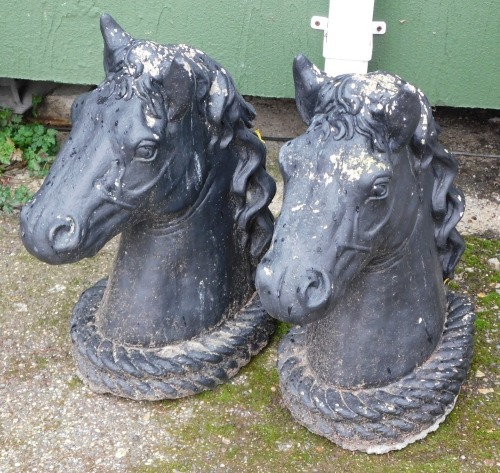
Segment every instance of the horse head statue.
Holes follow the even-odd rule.
[[[274,184],[264,169],[265,147],[248,128],[256,113],[237,91],[231,77],[224,69],[202,52],[183,45],[162,45],[149,41],[132,39],[108,14],[101,17],[101,28],[105,44],[104,63],[106,78],[95,90],[81,96],[74,102],[71,113],[73,129],[41,189],[22,211],[23,239],[29,251],[42,260],[54,264],[73,262],[95,254],[110,238],[138,222],[154,222],[160,219],[171,219],[193,205],[214,169],[229,167],[232,172],[232,192],[239,203],[236,218],[239,225],[247,234],[252,253],[256,258],[269,241],[272,227],[272,218],[267,206],[273,195]]]
[[[71,331],[81,375],[95,391],[104,391],[139,399],[177,397],[212,387],[231,375],[264,345],[271,327],[263,313],[246,321],[251,328],[241,348],[231,347],[237,360],[212,352],[225,365],[216,376],[214,367],[196,372],[198,382],[191,379],[181,388],[168,378],[199,365],[200,360],[180,362],[187,349],[185,345],[167,359],[149,351],[188,341],[214,330],[203,352],[205,357],[223,337],[215,328],[234,323],[234,317],[252,297],[254,268],[270,241],[274,219],[267,207],[275,192],[275,183],[265,170],[265,147],[250,128],[256,111],[240,95],[227,71],[204,53],[185,45],[163,45],[130,37],[109,15],[101,16],[101,29],[105,45],[104,58],[105,79],[96,89],[77,98],[72,107],[73,130],[39,191],[21,212],[22,238],[27,249],[35,256],[51,264],[71,263],[96,254],[113,236],[122,233],[118,253],[108,282],[97,284],[76,306]],[[143,384],[148,370],[152,382]],[[138,358],[141,368],[130,368]]]
[[[306,133],[290,141],[280,151],[279,162],[285,185],[283,208],[276,223],[272,244],[258,267],[256,284],[264,306],[273,317],[301,326],[283,341],[279,362],[282,376],[282,389],[288,393],[287,401],[296,417],[314,431],[326,430],[323,417],[312,427],[306,421],[310,413],[305,406],[311,398],[303,377],[307,371],[328,385],[317,398],[321,403],[329,389],[363,391],[391,385],[426,364],[439,350],[449,310],[443,280],[451,276],[465,246],[455,227],[464,211],[464,198],[453,182],[457,167],[456,159],[441,144],[428,100],[418,89],[393,74],[378,72],[328,77],[302,56],[298,56],[294,65],[297,107],[308,126]],[[336,401],[339,390],[331,398],[329,437],[348,448],[356,448],[335,426],[335,406],[346,405]],[[426,420],[424,429],[409,429],[403,444],[413,441],[430,425]],[[397,444],[386,439],[380,449],[392,449]],[[465,368],[470,361],[470,356],[455,362]],[[359,445],[368,450],[373,446],[361,438]],[[295,398],[300,388],[308,400]],[[448,403],[436,410],[443,416]],[[383,418],[380,412],[370,420]],[[353,410],[358,415],[362,403]]]

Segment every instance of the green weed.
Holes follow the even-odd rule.
[[[0,184],[0,210],[7,213],[11,213],[13,209],[21,206],[25,203],[31,198],[31,194],[28,188],[23,185],[15,189],[11,189],[9,186],[5,186]]]
[[[57,132],[53,129],[49,129],[40,124],[30,123],[24,123],[21,115],[16,114],[8,109],[0,109],[0,175],[7,170],[14,166],[26,167],[34,177],[41,177],[47,174],[57,152],[58,145],[56,138]],[[7,184],[0,181],[0,211],[9,212],[25,203],[32,196],[25,185],[12,190]],[[36,98],[35,103],[39,104],[40,100]]]
[[[35,176],[40,177],[46,175],[51,164],[57,152],[56,130],[47,128],[40,124],[32,123],[23,123],[22,116],[15,114],[10,109],[0,109],[0,171],[2,171],[14,162],[21,160],[26,166]]]

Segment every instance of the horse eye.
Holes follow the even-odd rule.
[[[149,162],[153,161],[156,157],[157,153],[157,143],[150,141],[142,141],[137,147],[135,151],[134,160],[144,162]]]
[[[385,182],[375,182],[371,189],[370,196],[371,199],[382,199],[388,196],[388,186],[389,182],[387,181],[383,181]]]

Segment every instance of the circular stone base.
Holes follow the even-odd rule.
[[[447,297],[448,307],[447,316],[442,337],[434,352],[424,364],[402,378],[382,387],[352,390],[338,388],[315,377],[307,362],[304,327],[292,329],[280,344],[278,358],[281,391],[287,406],[297,421],[316,434],[322,435],[343,448],[379,454],[400,449],[434,431],[453,408],[461,386],[466,378],[471,362],[473,347],[473,332],[475,316],[471,302],[465,297],[449,293]]]
[[[73,344],[73,353],[81,380],[93,391],[99,393],[108,393],[136,400],[155,400],[180,398],[211,389],[233,377],[256,354],[267,345],[270,335],[274,332],[275,324],[272,318],[263,310],[257,294],[233,317],[211,331],[187,341],[152,349],[120,345],[112,340],[104,338],[98,331],[95,322],[95,316],[106,286],[106,281],[102,280],[82,294],[73,311],[71,322],[71,337]]]

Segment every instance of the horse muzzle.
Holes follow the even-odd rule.
[[[264,258],[257,268],[256,277],[256,287],[265,310],[272,316],[282,321],[298,325],[304,325],[318,320],[326,316],[328,307],[332,294],[331,281],[324,270],[311,268],[305,271],[301,269],[297,272],[290,266],[283,270],[279,268],[268,258]]]
[[[39,259],[50,264],[63,264],[77,261],[82,258],[81,251],[82,244],[84,237],[84,231],[81,225],[77,219],[69,215],[65,216],[57,216],[50,218],[44,215],[39,215],[28,205],[23,207],[20,217],[21,231],[21,235],[23,243],[28,251],[33,255]]]

